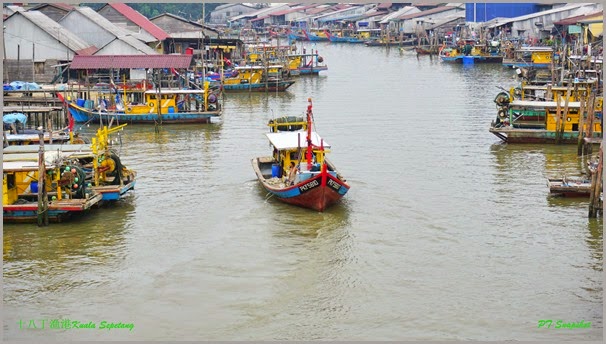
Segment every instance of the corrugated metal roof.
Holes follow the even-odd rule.
[[[90,45],[72,32],[66,29],[62,26],[41,12],[37,11],[22,11],[17,13],[22,15],[30,21],[73,51],[79,54],[99,50],[95,47]]]
[[[75,11],[90,20],[97,25],[114,36],[119,40],[124,42],[143,54],[157,54],[157,52],[138,39],[132,36],[130,31],[119,27],[89,7],[76,7]],[[110,44],[113,40],[107,43]],[[100,47],[101,50],[104,47]],[[67,15],[68,17],[71,13]]]
[[[252,22],[255,22],[261,20],[263,20],[269,18],[269,15],[265,16],[264,16],[249,20]]]
[[[37,10],[44,7],[49,6],[55,7],[66,11],[70,11],[74,9],[75,7],[69,4],[63,3],[44,3],[35,6],[30,9],[31,10]]]
[[[411,14],[405,14],[396,18],[398,20],[404,20],[411,19],[437,13],[439,13],[451,10],[458,8],[454,6],[441,6],[443,7],[439,7]]]
[[[466,13],[462,12],[459,14],[457,14],[436,20],[435,23],[434,23],[427,28],[429,30],[436,29],[446,25],[450,25],[455,22],[459,21],[461,22],[465,22],[465,14]]]
[[[269,14],[289,9],[291,7],[285,4],[283,5],[263,8],[256,11],[236,16],[230,18],[229,21],[235,21],[246,18],[259,17],[257,16],[269,15]]]
[[[580,3],[578,4],[570,4],[560,7],[549,10],[538,12],[516,17],[510,18],[504,21],[489,26],[486,28],[492,28],[515,22],[522,21],[547,15],[573,9],[579,8],[587,5],[586,3],[582,4]]]
[[[563,19],[559,21],[554,22],[553,24],[558,25],[573,25],[582,20],[584,20],[589,19],[594,17],[598,17],[603,14],[603,10],[598,10],[600,11],[597,11],[585,14],[579,15],[574,16]]]
[[[217,33],[220,33],[220,31],[214,28],[200,23],[201,22],[192,21],[177,15],[170,13],[164,13],[151,18],[149,19],[151,20],[155,20],[158,18],[163,17],[167,17],[184,22],[197,27],[201,29]],[[172,32],[168,32],[169,37],[173,37],[173,33]]]
[[[191,65],[192,55],[105,55],[83,56],[75,56],[70,66],[71,69],[99,69],[122,68],[187,68]]]
[[[89,7],[78,7],[74,10],[89,19],[102,28],[106,31],[117,37],[126,36],[131,33],[124,29],[117,26],[101,15]],[[70,15],[69,13],[66,17]]]
[[[392,20],[396,19],[398,17],[403,15],[410,14],[411,11],[415,11],[420,12],[417,7],[413,6],[405,6],[397,11],[389,14],[384,17],[381,21],[382,24],[387,23]]]
[[[110,6],[137,25],[142,28],[160,41],[164,40],[170,36],[167,33],[159,27],[153,23],[144,16],[129,6],[123,3],[108,3],[109,7]]]
[[[123,41],[137,50],[144,54],[151,55],[155,55],[159,53],[152,48],[141,41],[134,37],[129,35],[130,36],[124,36],[116,38],[122,41]]]

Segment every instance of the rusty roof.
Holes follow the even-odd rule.
[[[99,69],[122,68],[187,68],[191,65],[192,55],[175,54],[173,55],[103,55],[83,56],[79,55],[75,56],[70,66],[71,69]]]
[[[124,3],[108,3],[107,5],[111,7],[120,13],[125,17],[146,31],[153,36],[159,41],[164,40],[170,36],[163,30],[140,13]]]

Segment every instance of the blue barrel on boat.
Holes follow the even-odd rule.
[[[467,65],[474,64],[474,58],[471,56],[464,56],[463,59],[463,64]]]
[[[280,165],[276,164],[272,164],[272,178],[278,178],[279,176],[280,169]]]
[[[38,182],[36,181],[32,181],[30,184],[30,189],[32,193],[37,193],[38,191]]]
[[[83,99],[78,98],[76,102],[77,106],[82,107],[84,107],[85,103],[85,100]]]
[[[174,106],[169,106],[168,109],[168,113],[175,113],[175,109]]]

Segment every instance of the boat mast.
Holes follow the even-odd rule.
[[[311,171],[312,157],[312,141],[311,137],[312,127],[312,99],[308,97],[307,118],[307,153],[306,151],[307,169]]]

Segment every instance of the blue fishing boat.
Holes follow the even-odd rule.
[[[221,87],[225,92],[244,91],[258,92],[269,91],[277,91],[281,92],[293,85],[295,81],[285,76],[285,72],[289,72],[283,70],[283,66],[279,65],[271,65],[269,66],[241,66],[235,67],[236,75],[229,78],[224,78]]]
[[[143,91],[143,101],[139,102],[126,100],[126,105],[118,104],[115,110],[85,108],[73,102],[68,103],[68,108],[75,121],[106,121],[115,120],[119,123],[149,123],[172,124],[205,123],[220,122],[222,110],[217,94],[209,92],[208,88],[203,90],[164,89]]]

